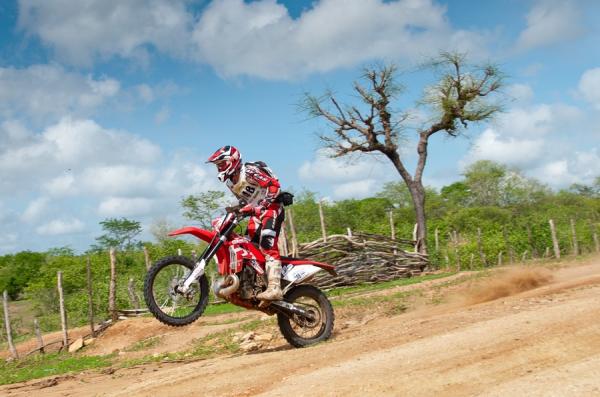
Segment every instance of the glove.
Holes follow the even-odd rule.
[[[263,210],[263,208],[259,206],[255,207],[250,204],[248,204],[240,209],[240,213],[242,214],[254,216],[259,217]]]

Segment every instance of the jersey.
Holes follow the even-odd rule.
[[[262,162],[256,162],[254,163],[245,163],[240,170],[238,181],[234,184],[231,179],[227,180],[226,184],[238,200],[245,200],[247,204],[268,208],[275,200],[280,193],[280,184],[274,173]]]

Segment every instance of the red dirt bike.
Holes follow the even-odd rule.
[[[283,300],[270,302],[265,308],[255,296],[266,288],[265,259],[259,248],[246,237],[238,234],[234,231],[244,216],[239,213],[241,206],[227,207],[227,215],[222,219],[213,221],[214,231],[192,227],[187,227],[170,232],[169,236],[190,234],[207,242],[208,246],[196,262],[185,256],[170,256],[157,261],[147,273],[144,285],[144,296],[148,309],[159,321],[172,326],[183,326],[192,323],[203,314],[209,299],[209,287],[204,268],[216,255],[219,278],[213,282],[212,288],[215,295],[241,307],[252,310],[259,310],[270,315],[277,315],[279,329],[287,341],[295,347],[303,347],[326,340],[331,336],[334,323],[334,313],[331,303],[319,288],[305,283],[317,272],[323,270],[335,275],[334,267],[325,263],[289,257],[282,257],[281,287],[284,295]]]

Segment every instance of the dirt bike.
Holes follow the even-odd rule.
[[[228,207],[226,216],[213,221],[213,231],[192,227],[186,227],[170,232],[169,237],[190,234],[209,243],[196,262],[185,256],[169,256],[158,261],[148,270],[144,285],[144,296],[148,309],[159,321],[172,326],[183,326],[192,323],[202,315],[209,301],[209,288],[205,268],[216,255],[217,269],[220,277],[213,281],[212,290],[216,296],[234,304],[252,310],[258,310],[271,315],[276,315],[279,328],[286,340],[295,347],[303,347],[326,340],[331,336],[334,323],[334,314],[332,306],[325,294],[318,288],[305,282],[322,269],[335,276],[334,266],[310,260],[287,257],[281,257],[282,266],[281,283],[283,300],[267,302],[259,301],[255,296],[267,287],[264,256],[257,245],[234,231],[244,217],[239,211],[240,206]]]

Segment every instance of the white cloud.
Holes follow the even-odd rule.
[[[17,230],[17,234],[25,236],[34,232],[47,236],[58,236],[47,240],[47,244],[66,245],[60,235],[73,234],[72,240],[84,245],[89,237],[84,233],[89,233],[82,223],[94,225],[103,217],[131,217],[144,222],[156,217],[165,216],[180,218],[180,197],[208,190],[224,189],[218,182],[213,169],[197,161],[197,155],[163,154],[159,147],[151,142],[128,132],[106,129],[91,120],[66,118],[38,133],[31,132],[16,122],[6,122],[0,126],[0,175],[0,193],[11,198],[10,206],[19,210],[10,212],[0,210],[0,234]],[[25,242],[17,236],[15,245],[0,245],[0,250],[17,248],[28,249],[32,246],[21,246]]]
[[[476,139],[473,146],[460,162],[463,167],[477,160],[486,159],[517,167],[523,170],[528,175],[534,177],[555,188],[563,188],[575,183],[592,183],[595,177],[600,175],[600,160],[598,153],[597,129],[593,120],[578,108],[560,103],[550,104],[535,104],[519,103],[499,117],[495,125],[483,131]]]
[[[343,183],[335,185],[333,189],[333,194],[336,199],[361,198],[372,196],[375,191],[378,191],[375,187],[378,183],[378,181],[374,179],[365,179],[356,181]]]
[[[503,132],[509,135],[517,137],[540,137],[545,135],[560,128],[570,126],[572,122],[581,118],[582,112],[577,108],[569,105],[557,103],[559,104],[538,104],[527,106],[521,104],[517,107],[512,108],[499,116],[497,124]]]
[[[36,228],[36,232],[41,235],[53,236],[58,235],[65,235],[77,233],[82,231],[85,229],[85,225],[79,219],[74,218],[70,219],[56,219],[42,225]]]
[[[575,2],[562,1],[558,0],[538,0],[526,16],[527,24],[526,28],[520,33],[516,43],[516,49],[522,51],[537,47],[547,46],[571,40],[579,36],[583,33],[581,13]]]
[[[555,187],[567,187],[574,183],[592,184],[596,177],[600,175],[600,156],[597,149],[594,148],[588,151],[580,151],[576,152],[571,156],[565,156],[559,159],[551,161],[540,166],[539,168],[532,170],[531,174],[543,182]]]
[[[150,198],[138,197],[129,198],[125,197],[110,197],[101,202],[98,209],[98,213],[102,216],[109,217],[119,217],[123,216],[127,217],[134,216],[147,215],[156,209],[156,201]]]
[[[579,82],[578,89],[582,96],[591,104],[598,110],[600,110],[600,67],[587,70],[583,73]]]
[[[377,161],[372,157],[366,157],[358,159],[349,157],[345,158],[332,158],[328,156],[329,151],[321,149],[316,152],[315,158],[311,161],[307,161],[303,163],[299,170],[299,177],[304,181],[329,182],[344,182],[360,180],[370,176],[382,175],[382,163]]]
[[[342,67],[349,67],[370,60],[380,58],[400,60],[412,60],[436,53],[441,49],[449,50],[456,49],[478,54],[484,53],[484,37],[478,33],[456,30],[451,27],[445,15],[445,8],[427,0],[403,0],[393,1],[371,0],[324,0],[314,3],[312,8],[305,11],[296,19],[292,18],[285,7],[273,0],[246,2],[239,0],[218,0],[211,3],[202,14],[193,32],[193,41],[196,47],[196,56],[199,61],[210,64],[221,74],[227,76],[249,75],[270,79],[294,79],[311,73],[327,71]]]
[[[40,134],[18,132],[19,138],[0,148],[0,174],[4,176],[0,182],[0,192],[11,192],[28,191],[43,183],[49,191],[59,194],[74,187],[73,182],[67,174],[79,174],[89,167],[116,164],[150,164],[160,155],[160,148],[149,141],[129,133],[105,129],[90,120],[80,120],[66,118],[49,127]],[[4,124],[0,128],[0,136],[15,136],[14,129],[20,130],[19,124]]]
[[[362,198],[373,194],[381,184],[391,178],[395,180],[399,178],[386,159],[381,159],[375,156],[368,156],[358,157],[350,156],[343,158],[330,158],[327,149],[318,149],[313,160],[304,162],[298,171],[299,178],[313,188],[318,185],[324,185],[333,192],[333,199]]]
[[[513,166],[525,166],[538,160],[543,153],[544,144],[544,140],[540,139],[529,139],[510,137],[502,137],[492,129],[486,129],[477,139],[466,161],[468,163],[483,159],[490,160]]]
[[[529,85],[525,84],[512,84],[506,88],[506,93],[508,97],[518,102],[528,103],[533,97],[534,95],[532,88]]]
[[[19,0],[19,27],[28,33],[39,37],[42,42],[52,47],[60,58],[75,64],[90,66],[95,58],[106,59],[115,56],[130,58],[136,58],[142,62],[148,58],[147,46],[152,46],[160,51],[177,56],[184,56],[187,45],[192,15],[186,11],[186,0],[81,0],[77,1],[63,0],[48,1],[42,0]]]
[[[50,196],[57,197],[74,195],[79,192],[79,189],[75,182],[75,177],[71,174],[67,174],[54,177],[48,181],[43,183],[43,187]]]
[[[47,211],[48,207],[48,198],[44,197],[40,197],[30,202],[23,214],[22,213],[21,219],[26,222],[32,222],[36,220]]]
[[[214,0],[206,6],[198,17],[186,9],[187,0],[131,0],[126,2],[115,0],[48,1],[36,0],[20,0],[19,27],[54,49],[59,58],[78,65],[92,65],[95,59],[107,60],[112,57],[133,58],[145,63],[149,57],[148,46],[179,59],[192,59],[211,66],[224,76],[248,75],[269,79],[295,79],[313,73],[349,67],[374,59],[419,60],[440,50],[461,50],[483,58],[486,54],[487,33],[453,29],[446,16],[446,8],[430,0],[322,0],[314,3],[297,18],[292,18],[285,6],[273,0],[246,2],[242,0]],[[152,101],[152,92],[142,85],[138,93],[143,100]]]
[[[95,79],[90,76],[84,76],[77,73],[69,72],[57,65],[33,65],[23,69],[11,68],[0,68],[0,115],[6,118],[24,117],[39,121],[64,116],[65,114],[88,115],[111,98],[115,97],[120,92],[120,83],[116,80],[108,78]]]

